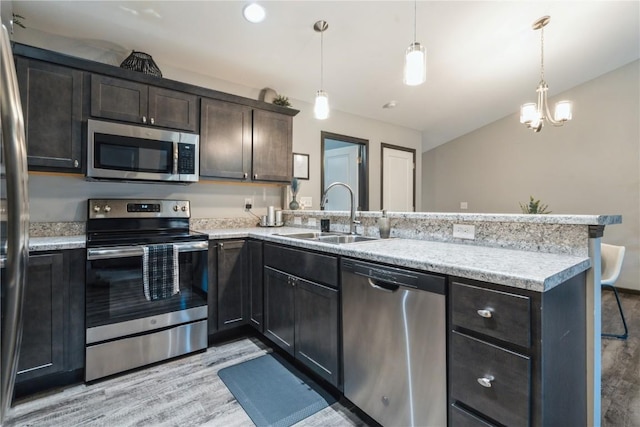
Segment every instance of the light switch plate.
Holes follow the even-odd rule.
[[[300,217],[294,217],[293,222],[294,225],[302,225],[302,218]]]
[[[453,224],[453,237],[463,239],[475,239],[475,225]]]

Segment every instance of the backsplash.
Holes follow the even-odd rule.
[[[609,216],[585,215],[533,215],[485,214],[417,213],[387,213],[390,219],[391,229],[390,237],[425,240],[502,248],[579,256],[588,256],[588,225],[621,223],[621,217],[617,215]],[[349,213],[342,211],[283,211],[284,225],[316,229],[320,229],[320,219],[331,219],[331,231],[349,232]],[[356,227],[357,233],[369,236],[380,237],[376,219],[381,216],[381,212],[358,212],[356,218],[362,223]],[[453,237],[453,224],[473,225],[475,229],[475,240]],[[295,218],[300,218],[300,224],[296,224]],[[309,225],[310,218],[312,224],[315,220],[315,225]]]

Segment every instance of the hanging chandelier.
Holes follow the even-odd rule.
[[[328,94],[323,89],[323,32],[328,29],[328,22],[321,20],[315,23],[313,27],[315,31],[320,33],[321,37],[321,50],[320,73],[320,89],[316,93],[314,108],[314,117],[319,120],[324,120],[328,118],[330,110]]]
[[[407,49],[405,53],[405,59],[403,80],[406,85],[413,86],[420,85],[426,81],[426,48],[416,41],[416,34],[417,0],[414,0],[414,40]]]
[[[554,126],[561,126],[567,121],[572,119],[572,102],[565,100],[556,103],[553,118],[550,112],[548,104],[548,85],[544,79],[544,27],[550,22],[550,16],[544,16],[533,22],[532,29],[541,31],[541,78],[536,90],[537,94],[537,103],[526,103],[521,106],[520,115],[520,122],[524,124],[535,132],[540,132],[546,120]]]

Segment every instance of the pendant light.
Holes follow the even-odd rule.
[[[537,94],[537,103],[526,103],[521,106],[520,121],[535,132],[540,132],[544,125],[544,122],[547,121],[554,126],[561,126],[567,121],[572,119],[572,102],[565,100],[556,103],[553,117],[551,116],[547,98],[548,86],[544,79],[544,27],[550,22],[550,16],[544,16],[534,22],[532,26],[533,30],[541,30],[541,76],[540,81],[536,90]]]
[[[404,82],[406,85],[413,86],[420,85],[426,81],[426,48],[416,41],[416,30],[417,26],[416,22],[417,12],[417,0],[414,0],[414,40],[407,49],[405,53],[404,76]]]
[[[320,73],[320,89],[316,93],[314,108],[314,115],[316,119],[321,120],[327,119],[330,113],[328,94],[323,89],[323,32],[328,29],[328,22],[321,20],[315,23],[313,27],[315,31],[320,33],[321,39],[321,50]]]

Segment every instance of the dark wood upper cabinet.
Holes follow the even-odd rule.
[[[16,57],[16,68],[24,116],[27,144],[27,158],[29,169],[72,172],[81,173],[83,164],[82,151],[82,114],[83,92],[83,72],[78,70],[35,60]]]
[[[205,177],[247,180],[251,171],[251,108],[237,104],[202,98],[201,103],[200,156],[200,175]]]
[[[260,110],[237,104],[202,98],[201,105],[200,175],[204,177],[260,181],[290,182],[292,175],[292,117],[274,112]]]
[[[292,117],[268,111],[253,110],[253,146],[252,179],[260,181],[273,181],[286,182],[291,181],[292,175]]]
[[[91,115],[97,117],[189,131],[196,132],[198,127],[198,99],[196,95],[171,90],[101,75],[93,74],[91,78]]]

